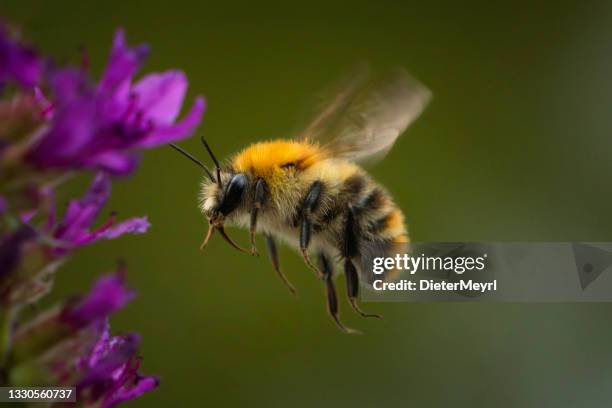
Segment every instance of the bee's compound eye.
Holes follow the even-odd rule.
[[[229,182],[223,196],[222,201],[219,207],[219,212],[226,215],[233,211],[239,204],[248,183],[246,175],[240,173],[234,175]]]

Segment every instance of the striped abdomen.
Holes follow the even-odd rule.
[[[315,224],[315,229],[320,232],[332,230],[336,240],[337,245],[340,250],[345,245],[348,236],[355,236],[360,260],[354,260],[364,280],[368,282],[372,280],[371,272],[372,258],[390,256],[404,249],[402,245],[408,242],[403,213],[393,201],[386,189],[375,182],[361,169],[357,168],[352,174],[336,185],[335,189],[329,179],[327,184],[327,193],[323,199],[319,222]],[[346,231],[349,210],[352,214],[353,221],[351,231]]]

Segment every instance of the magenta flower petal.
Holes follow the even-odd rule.
[[[0,26],[0,87],[8,82],[13,82],[27,88],[35,86],[39,82],[44,66],[43,60],[39,57],[33,49],[18,43],[9,37],[9,34],[5,27]]]
[[[74,200],[70,202],[63,220],[55,230],[54,236],[57,240],[64,241],[68,243],[75,243],[83,241],[89,234],[88,230],[99,214],[109,197],[111,188],[111,183],[109,177],[104,173],[98,173],[84,197],[79,200]]]
[[[94,94],[91,91],[89,80],[85,72],[81,69],[69,67],[62,69],[57,69],[50,72],[50,85],[54,98],[64,104],[79,98],[86,92],[90,98]]]
[[[139,397],[145,393],[153,390],[159,386],[160,382],[158,378],[153,376],[138,376],[129,387],[123,387],[118,390],[114,396],[103,404],[101,408],[111,408],[116,406],[119,404]]]
[[[81,357],[77,364],[79,368],[86,369],[95,365],[102,358],[106,355],[110,337],[110,324],[108,318],[100,322],[98,322],[94,329],[99,331],[99,337],[89,353],[85,356]]]
[[[86,168],[97,169],[101,169],[116,175],[122,175],[131,174],[137,166],[139,162],[139,155],[134,153],[128,153],[116,151],[109,151],[93,155],[83,162]]]
[[[77,328],[85,327],[101,319],[104,319],[114,312],[120,309],[134,297],[134,292],[125,286],[123,277],[121,272],[113,275],[105,276],[99,279],[87,296],[75,306],[66,308],[62,313],[62,320]]]
[[[55,225],[55,215],[53,211],[48,214],[47,227],[54,239],[62,243],[51,250],[55,256],[64,256],[74,249],[102,239],[114,239],[125,234],[140,234],[146,232],[150,225],[146,217],[138,217],[129,219],[114,225],[115,217],[111,216],[102,226],[93,230],[91,228],[107,201],[111,190],[111,182],[107,173],[100,172],[95,177],[90,187],[83,198],[70,201],[62,221]]]
[[[177,124],[168,126],[161,126],[155,129],[149,136],[138,143],[138,147],[148,148],[170,143],[184,138],[191,135],[201,121],[206,105],[203,97],[197,97],[189,113]]]
[[[181,108],[187,88],[187,80],[185,74],[180,71],[168,71],[163,73],[148,75],[135,84],[132,90],[137,98],[138,107],[141,111],[146,112],[146,118],[151,121],[156,125],[165,125],[172,124],[176,118]]]
[[[125,81],[130,81],[143,63],[149,52],[149,47],[146,45],[140,45],[132,48],[128,47],[123,29],[119,29],[115,34],[113,45],[110,55],[110,59],[99,85],[98,90],[103,93],[108,92],[112,93],[120,87]]]
[[[128,371],[127,363],[136,355],[140,341],[140,337],[135,334],[129,334],[124,336],[108,337],[105,342],[98,351],[98,357],[96,361],[88,367],[87,373],[76,387],[82,388],[87,387],[106,388],[110,385],[108,380],[119,380]],[[111,389],[117,387],[110,387]]]
[[[96,102],[89,100],[85,100],[81,98],[58,108],[54,115],[49,131],[41,139],[26,155],[27,160],[39,167],[57,167],[68,165],[83,167],[83,162],[87,158],[86,151],[94,141],[99,122],[97,115]]]
[[[127,234],[143,234],[150,228],[150,224],[146,217],[135,218],[129,219],[118,224],[110,227],[99,233],[95,235],[94,240],[103,239],[114,239],[122,235]]]

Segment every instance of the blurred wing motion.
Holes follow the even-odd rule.
[[[363,69],[348,80],[340,83],[333,94],[328,96],[331,100],[323,104],[308,126],[299,134],[301,139],[319,143],[330,155],[353,161],[368,159],[380,159],[389,151],[398,137],[422,112],[431,98],[431,92],[404,70],[397,68],[380,77],[368,79],[367,70]]]

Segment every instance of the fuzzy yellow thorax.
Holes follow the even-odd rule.
[[[237,172],[247,172],[261,176],[272,176],[277,172],[282,171],[283,166],[294,166],[300,169],[305,169],[314,163],[317,159],[321,159],[323,155],[322,150],[317,145],[302,141],[280,140],[269,141],[256,143],[246,148],[233,157],[232,161],[233,167]]]

